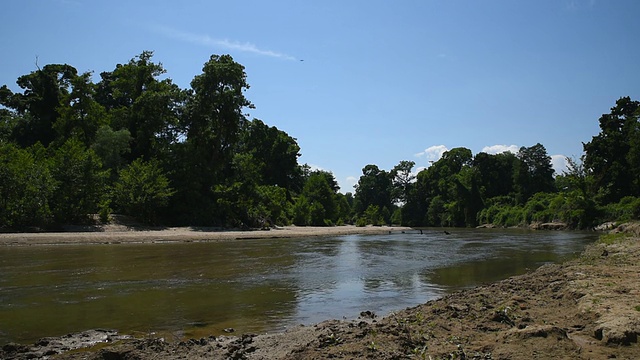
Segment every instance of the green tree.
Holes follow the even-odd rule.
[[[270,226],[287,224],[289,221],[286,217],[286,212],[288,205],[286,189],[278,186],[262,185],[257,187],[257,198],[264,209],[264,213],[262,226]]]
[[[368,225],[369,224],[376,226],[382,226],[385,222],[384,218],[383,211],[378,205],[369,205],[362,215]]]
[[[170,186],[169,181],[156,161],[144,162],[141,158],[137,159],[119,173],[119,177],[114,185],[113,192],[113,199],[117,210],[123,213],[131,216],[145,223],[156,224],[162,211],[168,204],[170,198],[174,192]]]
[[[60,224],[88,221],[90,215],[98,212],[99,208],[105,197],[105,188],[108,171],[104,171],[97,155],[91,149],[87,150],[79,140],[72,138],[67,141],[59,148],[55,152],[52,159],[52,168],[51,172],[56,182],[56,186],[50,202],[55,221]]]
[[[254,119],[245,123],[244,130],[240,141],[239,152],[245,152],[251,154],[253,160],[258,168],[259,181],[261,184],[278,186],[298,192],[302,189],[303,174],[297,160],[300,155],[300,148],[295,139],[275,127],[270,127],[258,119]]]
[[[204,65],[202,74],[195,76],[191,83],[192,91],[185,104],[185,112],[181,119],[181,124],[186,134],[186,141],[177,147],[176,160],[171,176],[180,191],[176,195],[177,209],[186,214],[190,221],[202,224],[221,223],[220,210],[213,192],[216,187],[228,183],[228,179],[233,177],[232,160],[237,149],[241,130],[246,120],[243,110],[253,105],[244,97],[244,91],[249,88],[243,66],[233,61],[230,55],[212,55],[209,61]]]
[[[352,209],[353,197],[351,193],[342,194],[340,193],[335,193],[337,209],[337,225],[341,225],[347,222],[351,222],[352,216]]]
[[[467,168],[471,166],[473,157],[470,149],[459,147],[461,148],[455,148],[445,152],[442,157],[428,168],[421,179],[424,183],[422,188],[427,191],[427,198],[431,199],[440,195],[443,201],[447,202],[455,197],[456,183],[452,180],[457,174],[461,172],[463,168]]]
[[[312,221],[311,220],[311,206],[309,202],[306,197],[302,194],[296,198],[292,210],[293,215],[292,218],[293,223],[298,226],[303,226],[310,225]]]
[[[554,182],[554,170],[551,164],[551,158],[542,144],[538,143],[530,147],[521,147],[517,155],[519,161],[515,163],[514,172],[514,185],[516,192],[516,200],[518,204],[525,204],[530,197],[539,192],[551,192],[555,191]]]
[[[413,167],[415,166],[415,162],[411,161],[402,161],[391,170],[391,174],[393,184],[392,197],[394,202],[405,203],[410,193],[412,184],[417,177],[412,172]]]
[[[39,142],[46,146],[56,139],[56,133],[53,128],[60,115],[58,111],[64,99],[68,97],[72,87],[72,83],[77,77],[77,71],[74,67],[64,64],[50,64],[27,75],[19,77],[17,81],[18,86],[23,89],[23,93],[14,93],[5,85],[0,88],[0,105],[13,110],[18,116],[18,122],[12,133],[13,139],[23,148]]]
[[[339,211],[335,192],[330,185],[335,181],[332,174],[324,171],[314,171],[307,179],[302,191],[302,196],[308,205],[309,209],[310,221],[309,225],[320,226],[331,224],[335,224],[338,218]]]
[[[77,138],[87,147],[91,145],[94,141],[97,130],[101,126],[108,126],[110,120],[104,108],[95,99],[95,86],[91,80],[91,73],[88,72],[77,76],[74,76],[69,79],[70,91],[61,96],[59,107],[55,110],[60,114],[52,125],[57,135],[56,142],[59,145],[71,138]]]
[[[505,196],[511,194],[514,190],[514,185],[513,176],[515,164],[518,160],[515,154],[509,152],[505,152],[493,155],[482,152],[475,155],[473,162],[473,168],[477,171],[478,177],[478,184],[480,193],[483,199],[490,199],[499,196]]]
[[[49,169],[48,162],[44,155],[45,151],[42,145],[38,144],[29,149],[21,149],[12,144],[0,142],[0,228],[19,229],[30,227],[41,227],[48,226],[51,222],[52,216],[49,204],[49,200],[55,187],[55,183]]]
[[[452,149],[444,153],[443,157],[418,174],[414,188],[410,193],[409,199],[402,214],[403,222],[408,225],[415,226],[425,225],[434,226],[464,226],[468,218],[469,225],[476,221],[471,219],[472,208],[477,200],[470,195],[476,196],[478,190],[472,182],[471,169],[473,157],[470,149],[460,147]],[[433,211],[446,211],[446,214],[437,214]],[[435,204],[431,203],[437,200]]]
[[[13,142],[15,137],[14,132],[21,118],[16,112],[5,108],[0,108],[0,143],[4,143]]]
[[[426,213],[426,221],[427,225],[432,226],[450,226],[450,220],[447,215],[446,203],[443,200],[441,196],[436,196],[429,203],[428,209]]]
[[[376,205],[380,209],[384,208],[391,209],[393,204],[392,193],[392,175],[388,172],[380,169],[375,165],[367,165],[362,170],[363,175],[361,175],[355,188],[354,203],[354,209],[357,214],[362,214],[372,205]]]
[[[193,155],[198,156],[205,169],[209,172],[208,176],[219,176],[224,167],[224,164],[229,163],[238,142],[241,128],[246,121],[243,110],[254,106],[244,97],[244,92],[249,88],[243,66],[235,62],[230,55],[212,55],[209,61],[203,65],[203,73],[196,76],[191,83],[193,94],[187,99],[185,119],[185,126],[187,134],[187,141],[192,147]]]
[[[124,155],[130,151],[129,145],[131,138],[129,131],[125,129],[114,131],[108,126],[104,125],[97,130],[94,143],[90,147],[100,158],[104,168],[112,170],[114,175],[116,174],[125,163]]]
[[[612,108],[610,114],[604,114],[599,118],[600,133],[592,138],[590,142],[583,144],[585,154],[584,165],[593,175],[599,192],[599,200],[604,204],[618,201],[625,196],[632,195],[637,196],[639,192],[640,166],[638,162],[640,158],[640,132],[638,128],[638,119],[640,115],[640,102],[632,100],[628,97],[623,97],[616,101],[616,105]]]
[[[161,63],[152,62],[153,52],[144,50],[141,54],[132,59],[126,64],[118,64],[112,72],[101,72],[101,80],[97,85],[96,98],[98,102],[104,106],[112,119],[112,129],[127,129],[131,137],[129,159],[135,159],[142,157],[145,161],[154,158],[164,161],[170,151],[171,146],[180,139],[183,134],[179,126],[179,120],[183,111],[183,104],[186,99],[187,92],[182,90],[169,79],[159,79],[166,71]]]

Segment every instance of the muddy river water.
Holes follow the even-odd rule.
[[[369,310],[381,315],[430,300],[455,290],[505,278],[551,262],[563,261],[576,255],[597,238],[597,233],[482,229],[449,229],[449,236],[440,229],[417,231],[379,235],[354,235],[281,239],[264,239],[198,243],[32,246],[0,246],[0,346],[8,342],[31,343],[44,336],[57,336],[94,328],[106,328],[140,336],[151,333],[175,339],[220,334],[225,328],[257,333],[280,331],[297,324],[310,324],[333,318],[356,318],[361,311]]]

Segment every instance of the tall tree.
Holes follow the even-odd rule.
[[[521,147],[517,155],[519,161],[515,163],[514,174],[514,184],[516,192],[516,200],[519,204],[523,204],[533,195],[539,192],[551,192],[555,191],[554,182],[554,170],[551,163],[551,158],[542,144],[538,143],[530,147]]]
[[[267,125],[259,119],[254,119],[245,123],[238,151],[251,154],[253,160],[258,167],[257,174],[261,178],[255,180],[264,185],[273,185],[297,192],[301,191],[303,179],[302,178],[303,174],[297,160],[300,155],[300,148],[295,139],[284,132],[275,127],[271,127]]]
[[[335,192],[331,184],[335,181],[332,174],[324,171],[315,171],[307,178],[301,195],[309,206],[309,212],[310,216],[308,225],[323,226],[329,223],[335,223],[339,214],[339,209]]]
[[[91,73],[88,72],[80,75],[75,76],[70,79],[71,90],[61,98],[58,110],[59,116],[53,125],[52,125],[57,135],[56,144],[61,145],[71,138],[76,138],[82,142],[86,147],[91,146],[95,139],[96,133],[99,127],[109,125],[110,120],[104,108],[95,99],[95,86],[91,80]]]
[[[231,158],[240,133],[240,129],[246,120],[244,109],[254,107],[244,96],[244,92],[249,88],[243,66],[235,62],[230,55],[212,55],[209,61],[203,65],[203,73],[196,76],[191,83],[193,94],[187,101],[185,124],[188,143],[192,146],[195,153],[202,156],[203,165],[210,171],[218,172]]]
[[[238,147],[242,127],[247,120],[243,111],[253,105],[244,97],[244,92],[249,88],[243,66],[237,63],[228,55],[212,55],[204,65],[202,74],[195,76],[191,84],[191,90],[185,104],[185,112],[181,118],[181,126],[186,135],[185,141],[174,148],[176,161],[170,174],[178,191],[174,197],[176,208],[191,222],[202,224],[219,223],[221,214],[216,203],[216,197],[213,192],[216,186],[225,185],[226,179],[233,178],[233,159]]]
[[[144,50],[141,54],[132,59],[126,64],[118,64],[113,71],[101,73],[101,80],[97,85],[96,100],[103,105],[112,118],[112,128],[116,130],[127,129],[132,137],[131,148],[129,155],[130,159],[136,159],[140,157],[148,161],[152,158],[161,158],[166,156],[170,146],[182,136],[178,123],[186,96],[186,92],[182,90],[169,79],[159,79],[166,71],[161,63],[152,62],[153,52]]]
[[[414,167],[416,162],[410,161],[400,161],[400,163],[394,167],[391,171],[391,175],[393,180],[393,189],[392,196],[394,202],[406,203],[412,184],[417,176],[412,173],[413,166]]]
[[[616,101],[616,105],[612,108],[610,114],[604,114],[599,118],[600,133],[592,138],[590,142],[583,144],[585,155],[584,166],[591,171],[596,182],[596,186],[600,189],[599,200],[604,203],[616,202],[626,195],[639,195],[640,169],[638,162],[640,158],[640,132],[638,128],[638,119],[640,115],[640,102],[632,100],[628,97],[623,97]]]
[[[470,175],[458,175],[462,172],[468,173],[472,164],[473,157],[470,149],[459,147],[445,152],[442,157],[428,168],[418,173],[417,178],[402,214],[403,224],[415,226],[440,226],[444,225],[451,226],[465,226],[465,219],[470,216],[470,211],[465,210],[471,203],[468,197],[471,181],[467,179]],[[473,195],[477,193],[474,188]]]
[[[51,206],[55,220],[59,223],[64,224],[87,221],[90,215],[98,212],[101,203],[105,197],[105,187],[108,171],[103,171],[99,158],[92,150],[88,149],[77,139],[70,139],[57,149],[52,159],[52,173],[57,185],[52,195]]]
[[[27,147],[38,142],[42,143],[45,147],[57,138],[53,126],[60,116],[58,110],[62,104],[62,100],[68,96],[72,87],[72,81],[77,78],[77,71],[74,67],[64,64],[50,64],[27,75],[19,77],[17,83],[24,93],[13,93],[5,84],[0,90],[0,104],[15,111],[19,117],[19,121],[13,132],[14,139],[21,147]]]
[[[362,169],[362,173],[355,188],[354,203],[354,209],[357,214],[362,214],[372,205],[377,206],[381,210],[385,208],[390,211],[393,205],[392,192],[392,177],[389,172],[379,169],[378,166],[370,164],[366,166]]]
[[[454,176],[460,172],[463,168],[471,166],[473,157],[470,149],[459,147],[445,152],[441,158],[424,171],[426,173],[418,178],[424,183],[421,186],[426,193],[428,200],[437,196],[441,196],[445,202],[454,197],[455,184],[452,180]]]
[[[505,152],[493,155],[482,152],[475,155],[473,162],[473,168],[478,172],[479,189],[481,196],[485,199],[489,199],[498,196],[506,196],[512,193],[514,184],[513,179],[514,166],[518,160],[515,154],[509,152]]]

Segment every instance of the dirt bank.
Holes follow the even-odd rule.
[[[109,341],[79,352],[68,352],[50,357],[57,359],[363,359],[604,359],[638,359],[640,354],[637,338],[640,331],[640,238],[623,234],[609,237],[588,248],[580,258],[560,265],[546,265],[531,273],[461,292],[380,318],[369,312],[363,312],[357,321],[330,320],[313,326],[300,326],[278,334],[242,334],[169,342],[159,338],[123,339],[111,334]],[[25,359],[44,354],[47,347],[8,345],[0,355],[4,359]],[[52,342],[46,339],[43,344]]]

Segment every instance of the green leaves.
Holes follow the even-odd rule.
[[[55,182],[49,170],[47,160],[41,156],[44,151],[41,144],[29,149],[21,149],[11,144],[0,144],[0,228],[17,229],[28,227],[43,227],[49,225],[53,219],[50,207],[50,200],[55,187]]]
[[[517,155],[519,161],[515,163],[514,174],[514,184],[516,192],[516,199],[520,204],[524,204],[530,197],[539,192],[554,192],[554,177],[553,179],[554,170],[551,164],[551,157],[548,155],[544,146],[539,143],[530,147],[521,147]]]
[[[168,204],[170,198],[174,192],[169,185],[169,181],[161,169],[155,161],[145,162],[140,159],[137,159],[126,168],[121,171],[120,175],[113,188],[113,198],[116,208],[123,213],[134,217],[143,222],[153,224],[157,223],[158,216],[161,212]]]
[[[604,203],[616,202],[625,196],[631,195],[636,196],[640,195],[640,151],[640,129],[638,123],[640,115],[640,101],[633,101],[628,97],[623,97],[616,102],[616,106],[612,108],[610,114],[603,114],[599,120],[601,132],[589,142],[584,144],[585,157],[584,162],[585,167],[592,172],[597,186],[600,190],[599,200]]]
[[[56,182],[51,201],[54,218],[59,224],[65,224],[88,221],[90,215],[98,212],[99,205],[106,196],[106,183],[108,176],[108,171],[102,170],[102,165],[98,157],[92,150],[88,149],[77,139],[70,139],[57,149],[51,160],[51,172]]]

